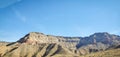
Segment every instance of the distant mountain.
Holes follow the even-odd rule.
[[[9,44],[11,42],[1,41],[0,42],[0,46]]]
[[[78,45],[77,46],[78,49],[81,50],[85,50],[87,54],[88,53],[95,52],[102,51],[113,48],[119,45],[120,45],[120,36],[112,34],[106,33],[108,32],[104,32],[102,33],[95,33],[92,35],[91,35],[88,37],[81,38],[81,39]]]
[[[68,37],[60,36],[46,35],[42,33],[36,32],[33,32],[29,33],[22,38],[20,39],[16,42],[11,43],[4,45],[0,45],[0,57],[76,57],[74,56],[78,57],[82,55],[84,55],[95,52],[104,51],[106,50],[119,48],[120,44],[120,36],[112,34],[110,34],[106,32],[98,33],[94,33],[94,34],[87,37]]]

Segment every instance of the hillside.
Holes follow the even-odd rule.
[[[97,53],[93,53],[86,55],[80,57],[120,57],[120,51],[119,53],[120,49],[120,48],[118,49],[113,49],[105,51],[95,52]]]

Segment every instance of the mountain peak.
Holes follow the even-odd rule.
[[[97,33],[92,34],[95,35],[101,35],[99,34],[104,35],[108,35],[110,33],[106,32],[99,32]]]
[[[38,34],[45,35],[43,33],[39,32],[31,32],[27,34],[33,35],[31,34]]]
[[[29,33],[19,40],[18,41],[18,42],[23,43],[33,44],[40,43],[52,43],[58,41],[57,38],[51,37],[53,36],[49,37],[46,35],[42,33],[36,32],[31,32]]]
[[[112,35],[106,32],[97,32],[99,33],[95,33],[89,36],[92,37],[101,36],[105,36]]]

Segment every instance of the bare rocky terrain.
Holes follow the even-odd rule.
[[[118,49],[119,51],[120,45],[120,36],[112,34],[110,34],[106,32],[95,33],[87,37],[68,37],[60,36],[46,35],[42,33],[36,32],[31,32],[29,33],[23,37],[18,40],[18,41],[10,43],[4,42],[0,42],[0,57],[77,57],[86,55],[87,56],[88,54],[95,53],[99,52],[99,53],[103,51],[103,52],[107,50],[115,50],[113,49],[117,50]]]

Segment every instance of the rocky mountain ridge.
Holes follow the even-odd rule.
[[[87,37],[68,37],[60,36],[46,35],[42,33],[36,32],[33,32],[29,33],[20,39],[16,42],[11,43],[6,45],[7,46],[0,46],[0,49],[2,49],[2,51],[0,51],[0,56],[3,57],[61,57],[59,56],[65,57],[69,57],[67,56],[72,57],[76,56],[78,57],[82,55],[89,54],[89,53],[102,51],[110,49],[117,47],[119,47],[120,43],[120,36],[107,33],[107,32],[98,33],[94,33],[94,34]],[[66,54],[68,55],[65,55]]]
[[[50,43],[48,44],[53,43],[59,44],[68,48],[72,47],[75,48],[77,47],[75,46],[79,43],[80,39],[80,38],[75,37],[71,38],[73,37],[68,38],[70,37],[56,36],[50,35],[46,35],[42,33],[36,32],[32,32],[28,34],[16,42],[22,43],[33,44],[34,45],[35,44],[46,43]]]
[[[47,43],[56,43],[61,45],[70,46],[68,48],[72,47],[71,46],[72,44],[74,48],[79,48],[83,46],[86,46],[91,44],[92,45],[98,45],[96,44],[102,45],[102,44],[106,46],[108,45],[109,46],[116,45],[120,45],[120,36],[112,34],[106,33],[108,32],[98,33],[94,33],[94,34],[87,37],[68,37],[60,36],[46,35],[42,33],[36,32],[32,32],[28,34],[16,42],[25,43],[32,44]]]

